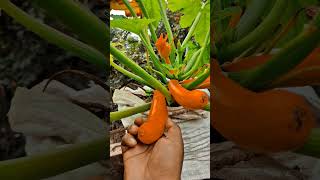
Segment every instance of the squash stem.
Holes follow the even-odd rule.
[[[96,162],[100,160],[106,160],[108,156],[109,143],[108,142],[108,136],[104,136],[99,138],[86,142],[70,145],[66,147],[62,147],[46,152],[28,156],[10,160],[0,161],[0,179],[6,180],[15,179],[41,179],[51,177],[71,170],[76,169],[89,164]]]
[[[138,113],[141,113],[149,110],[151,106],[151,103],[145,103],[145,104],[134,107],[127,108],[123,110],[115,112],[111,112],[110,115],[110,123],[115,122],[113,121],[122,120],[120,119],[124,118],[134,115]]]
[[[148,84],[152,85],[153,88],[158,90],[162,92],[168,101],[171,102],[172,100],[171,96],[169,92],[165,86],[159,81],[149,74],[142,68],[132,60],[127,57],[127,56],[117,49],[110,44],[110,51],[113,56],[121,63],[131,69],[131,71],[145,80]]]
[[[305,59],[318,45],[320,41],[320,14],[318,14],[314,22],[310,24],[308,28],[297,37],[291,41],[268,61],[265,63],[253,69],[237,72],[232,72],[228,74],[230,78],[238,82],[243,86],[252,90],[261,90],[271,84],[274,80],[287,73],[295,67]]]
[[[104,70],[108,70],[110,68],[107,64],[108,60],[103,54],[96,49],[91,47],[84,43],[62,33],[53,28],[42,23],[23,11],[7,0],[0,0],[0,8],[4,11],[10,16],[27,28],[49,42],[54,44],[60,47],[73,53],[79,57],[83,60],[96,65],[100,68]]]
[[[226,61],[231,60],[239,55],[243,52],[248,49],[253,45],[251,44],[256,44],[260,42],[262,42],[266,39],[270,37],[269,36],[276,27],[281,18],[283,11],[286,7],[289,1],[285,0],[277,0],[274,6],[269,14],[259,26],[253,31],[246,36],[240,40],[226,47],[222,48],[221,49],[218,53],[218,60],[222,63]]]

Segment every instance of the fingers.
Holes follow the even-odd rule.
[[[141,126],[142,125],[144,121],[143,118],[139,117],[141,118],[136,118],[133,125],[129,126],[128,130],[127,128],[127,133],[123,136],[121,144],[122,153],[124,153],[129,149],[135,147],[137,144],[137,139],[136,141],[135,137],[138,133],[139,126]]]
[[[144,123],[144,119],[141,117],[135,119],[134,124],[138,126],[138,127],[142,125]]]
[[[168,119],[166,125],[167,132],[166,134],[169,139],[171,138],[172,139],[179,139],[179,141],[182,137],[181,131],[179,126],[175,123],[169,118]]]
[[[128,149],[133,147],[137,145],[137,142],[133,135],[132,135],[128,133],[127,133],[123,136],[121,144],[122,153],[125,153]]]
[[[134,136],[135,136],[139,133],[138,132],[139,127],[136,125],[135,124],[131,125],[128,129],[128,133]]]

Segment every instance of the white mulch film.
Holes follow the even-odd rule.
[[[210,113],[206,111],[202,110],[198,110],[194,111],[187,110],[182,107],[169,107],[168,109],[170,118],[179,125],[181,129],[184,142],[184,159],[182,173],[182,179],[187,180],[199,179],[203,179],[210,178]],[[113,102],[118,105],[119,110],[125,108],[139,105],[145,103],[143,100],[134,94],[135,92],[142,96],[142,89],[134,90],[126,87],[119,90],[115,90],[113,96]],[[121,120],[124,126],[124,127],[128,127],[134,122],[135,118],[143,116],[146,117],[148,112],[142,114],[138,114],[130,117],[124,118]]]
[[[36,154],[53,148],[57,148],[80,142],[86,141],[106,134],[106,123],[90,112],[68,101],[67,98],[72,98],[82,102],[88,102],[104,104],[105,106],[109,106],[105,100],[108,95],[106,91],[99,86],[93,85],[88,89],[77,91],[57,81],[52,81],[44,94],[42,91],[45,81],[29,90],[25,88],[18,88],[13,99],[9,114],[9,119],[11,126],[14,131],[21,132],[26,136],[26,149],[27,155]],[[91,176],[102,175],[108,170],[103,165],[98,162],[70,171],[54,177],[46,178],[49,180],[67,180],[74,179],[81,180]]]

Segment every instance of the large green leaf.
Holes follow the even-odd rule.
[[[180,25],[182,28],[186,28],[191,26],[200,10],[201,10],[202,2],[201,0],[168,0],[168,8],[172,11],[174,12],[179,11],[183,14],[181,17],[180,21]],[[204,45],[203,42],[205,38],[206,32],[208,29],[210,25],[210,1],[208,1],[202,12],[202,15],[198,24],[194,32],[194,35],[197,42],[202,46]]]
[[[155,21],[151,24],[154,24],[155,27],[157,27],[159,22],[161,19],[160,8],[158,2],[155,0],[145,0],[143,3],[150,19],[154,19]]]
[[[207,32],[209,27],[210,27],[210,4],[207,4],[203,10],[201,19],[200,20],[196,28],[194,33],[195,39],[201,46],[205,46],[204,42],[205,38]]]
[[[151,23],[155,21],[154,19],[114,19],[116,20],[111,20],[110,23],[111,27],[115,28],[119,28],[136,34],[140,34],[140,33],[143,29],[147,28],[147,26]]]
[[[182,11],[180,12],[184,14],[181,17],[180,24],[182,28],[185,28],[190,27],[196,16],[201,8],[202,3],[201,0],[168,0],[168,7],[171,11],[175,12],[178,11]]]

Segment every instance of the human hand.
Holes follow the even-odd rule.
[[[176,180],[180,179],[184,153],[182,136],[180,128],[170,119],[167,120],[166,126],[166,130],[163,136],[157,141],[153,144],[149,145],[144,144],[140,142],[136,138],[138,131],[139,126],[143,125],[143,119],[137,118],[132,126],[128,127],[128,133],[123,137],[122,142],[122,150],[124,165],[124,180],[155,180],[159,179],[164,180]]]

